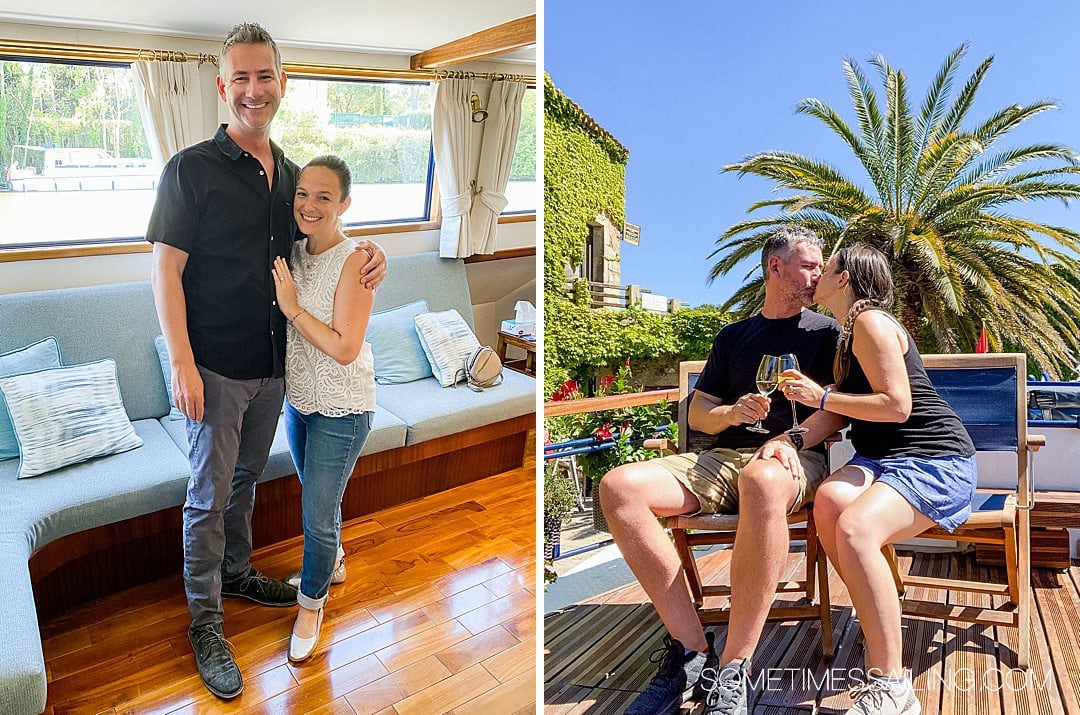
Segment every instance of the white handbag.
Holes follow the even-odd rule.
[[[476,392],[481,392],[485,389],[496,386],[503,381],[503,366],[501,360],[495,350],[487,346],[481,346],[465,359],[464,371],[469,388]]]

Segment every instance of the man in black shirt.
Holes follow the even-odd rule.
[[[754,380],[762,355],[796,354],[803,371],[825,385],[831,383],[832,365],[839,329],[835,320],[807,310],[823,267],[822,242],[810,229],[786,226],[769,237],[762,252],[766,302],[758,315],[724,327],[716,337],[687,415],[692,430],[717,435],[711,450],[622,465],[605,475],[600,485],[600,499],[612,536],[669,630],[657,675],[625,712],[638,715],[669,712],[681,704],[688,686],[698,683],[693,696],[700,699],[711,689],[707,714],[745,715],[748,704],[746,673],[761,633],[788,550],[787,514],[807,504],[828,470],[823,450],[776,450],[775,458],[754,457],[761,444],[792,426],[791,408],[779,390],[769,399],[758,394]],[[740,525],[731,560],[731,613],[724,653],[716,654],[704,633],[685,584],[682,568],[671,541],[656,518],[700,512],[740,513]],[[757,434],[746,427],[760,419],[769,434]],[[798,404],[800,422],[813,411]]]
[[[223,43],[219,61],[218,94],[228,105],[231,120],[212,139],[177,152],[164,169],[146,238],[154,244],[152,282],[159,319],[169,352],[175,405],[186,415],[191,471],[184,510],[184,582],[192,618],[189,635],[200,674],[210,692],[229,699],[242,691],[242,678],[222,633],[222,595],[244,597],[272,607],[296,604],[296,589],[251,568],[251,518],[257,478],[266,466],[284,396],[285,319],[277,305],[271,270],[276,256],[289,257],[297,230],[291,209],[299,170],[269,138],[270,125],[287,84],[276,45],[268,33],[255,23],[235,26]],[[375,244],[363,243],[374,255],[364,284],[377,285],[385,273],[385,255]]]

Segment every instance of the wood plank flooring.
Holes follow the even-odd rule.
[[[1033,574],[1032,673],[1015,670],[1016,629],[904,617],[904,663],[911,668],[924,715],[1080,713],[1080,566],[1074,565],[1065,572],[1037,569]],[[544,711],[550,715],[569,713],[620,713],[644,686],[657,667],[648,660],[666,632],[637,582],[544,617]],[[762,687],[755,714],[842,712],[852,705],[846,689],[863,678],[863,640],[843,582],[831,571],[830,583],[836,657],[831,661],[822,660],[818,622],[767,623],[754,661]],[[918,575],[1005,580],[1002,570],[978,566],[971,554],[900,553],[901,565]],[[1002,597],[915,588],[914,597],[958,604],[999,605]],[[731,550],[721,550],[698,560],[705,582],[726,582]],[[804,567],[803,553],[791,554],[788,570],[799,574]],[[718,626],[716,641],[722,648],[727,629]],[[702,706],[686,704],[683,713],[699,713]]]
[[[225,703],[209,693],[199,680],[186,634],[189,617],[179,574],[112,595],[61,615],[41,627],[49,682],[46,714],[108,713],[117,715],[159,713],[399,714],[535,712],[536,593],[534,440],[530,438],[524,467],[349,522],[342,529],[348,569],[348,581],[331,589],[317,654],[299,665],[289,663],[285,654],[296,608],[270,609],[237,599],[226,599],[224,628],[245,679],[245,689],[238,698]],[[293,539],[256,552],[254,566],[281,578],[300,567],[302,539]]]

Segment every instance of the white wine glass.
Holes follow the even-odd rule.
[[[780,368],[780,372],[791,370],[799,371],[799,365],[797,357],[793,354],[785,354],[779,357]],[[789,399],[792,410],[793,422],[793,426],[784,432],[787,434],[801,434],[807,432],[807,428],[801,426],[797,418],[796,407],[795,401]],[[781,384],[787,379],[780,375],[777,384]]]
[[[778,386],[779,373],[782,371],[780,359],[774,355],[762,355],[756,374],[756,385],[758,394],[767,398]],[[745,429],[755,433],[768,434],[769,430],[763,427],[760,418],[755,424]]]

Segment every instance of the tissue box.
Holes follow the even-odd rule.
[[[505,320],[502,321],[500,330],[508,334],[525,337],[530,337],[535,335],[536,329],[535,321],[525,322],[519,322],[515,320]]]

